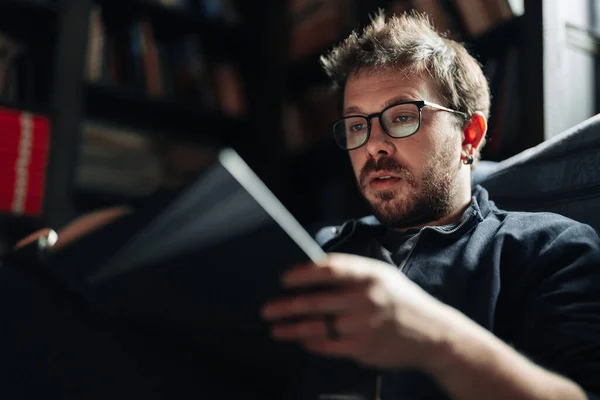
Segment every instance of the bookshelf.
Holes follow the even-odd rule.
[[[229,22],[219,17],[210,17],[198,7],[192,8],[185,8],[181,6],[166,6],[158,2],[150,0],[99,0],[95,3],[101,5],[106,14],[112,19],[119,20],[128,20],[140,15],[148,15],[153,22],[157,36],[166,37],[176,37],[191,33],[198,33],[203,40],[203,44],[212,55],[219,55],[227,57],[236,57],[237,50],[243,43],[243,37],[238,23]],[[221,38],[217,41],[210,39],[214,38]]]
[[[16,39],[25,43],[36,46],[43,44],[45,45],[53,42],[56,32],[60,12],[58,3],[32,0],[4,0],[1,5],[2,13],[0,13],[0,24],[3,32],[9,34]],[[31,29],[31,27],[36,27],[36,29]]]
[[[210,0],[211,8],[201,0],[188,1],[189,8],[177,6],[178,0],[5,0],[0,3],[0,31],[18,40],[27,50],[34,88],[23,90],[27,94],[10,101],[0,99],[0,105],[47,115],[51,119],[52,143],[49,150],[43,216],[27,219],[29,228],[36,223],[58,227],[88,209],[123,203],[136,204],[143,199],[132,195],[76,186],[77,176],[86,160],[80,149],[86,138],[83,127],[90,121],[139,135],[137,140],[144,149],[164,143],[197,144],[212,150],[232,145],[304,224],[340,219],[366,212],[356,193],[346,154],[336,149],[329,132],[329,122],[336,118],[336,108],[326,90],[328,83],[317,57],[353,30],[364,26],[378,8],[399,12],[413,8],[427,12],[454,37],[466,43],[488,72],[493,93],[492,114],[503,116],[489,122],[497,131],[518,127],[517,135],[528,133],[518,145],[492,131],[488,159],[502,159],[540,141],[539,128],[512,109],[499,111],[499,103],[509,102],[510,96],[523,96],[524,103],[544,90],[535,77],[535,69],[543,67],[541,55],[532,50],[543,39],[531,24],[540,18],[541,8],[526,2],[526,15],[489,20],[487,30],[474,23],[473,15],[465,15],[459,0],[301,0],[250,2],[239,0]],[[125,66],[142,65],[142,75],[130,71],[124,79],[107,60],[119,60],[109,57],[120,35],[133,35],[139,28],[138,41],[156,49],[155,59],[161,73],[149,73],[147,58],[129,59]],[[175,89],[179,74],[196,51],[202,75],[194,75],[193,90]],[[518,71],[520,86],[507,92],[508,71]],[[175,62],[183,40],[192,42],[183,64]],[[519,119],[512,125],[500,124],[507,117]],[[476,0],[485,5],[507,0]],[[89,41],[95,35],[103,35],[103,41]],[[150,25],[151,37],[143,28]]]
[[[85,86],[85,114],[92,119],[106,120],[119,123],[126,126],[134,126],[147,131],[168,132],[171,137],[183,139],[197,139],[221,146],[230,146],[235,145],[241,134],[249,128],[247,122],[241,118],[229,117],[217,111],[208,111],[188,105],[183,102],[162,98],[153,98],[131,91],[109,85],[89,84]]]
[[[195,35],[208,61],[215,63],[217,72],[210,79],[230,82],[239,58],[240,48],[247,46],[237,20],[229,15],[217,15],[214,4],[210,14],[198,4],[192,9],[162,4],[158,1],[131,0],[123,1],[97,0],[3,0],[0,4],[0,32],[14,40],[21,47],[26,63],[18,72],[25,85],[18,90],[18,95],[0,99],[0,106],[47,116],[51,122],[52,144],[48,151],[43,214],[38,216],[2,214],[3,225],[21,236],[23,229],[31,230],[38,224],[59,227],[87,208],[103,204],[137,201],[133,196],[77,188],[74,182],[81,160],[82,130],[87,121],[103,121],[121,128],[126,127],[149,136],[158,144],[170,141],[181,143],[200,142],[211,148],[218,146],[234,146],[245,141],[244,137],[251,129],[243,110],[235,109],[236,103],[245,100],[244,95],[221,99],[219,94],[214,95],[210,107],[191,97],[196,93],[156,96],[118,82],[94,81],[85,74],[89,56],[91,13],[96,8],[101,8],[103,22],[112,27],[124,26],[142,15],[151,21],[153,34],[162,41],[175,41],[183,37]],[[13,228],[20,223],[26,228],[19,230]]]
[[[508,47],[517,45],[519,40],[523,34],[523,26],[524,16],[516,16],[509,20],[501,22],[500,24],[495,26],[490,30],[470,40],[467,45],[472,54],[476,55],[480,62],[484,63],[489,59],[502,53]]]

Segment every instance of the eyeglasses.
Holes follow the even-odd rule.
[[[335,140],[338,146],[345,150],[354,150],[366,144],[371,134],[371,120],[377,116],[384,132],[389,136],[396,139],[408,137],[415,134],[420,129],[422,118],[422,107],[427,106],[457,114],[466,119],[467,115],[465,113],[454,110],[426,101],[412,101],[408,102],[403,102],[392,105],[377,113],[366,116],[347,116],[333,123],[333,132]]]

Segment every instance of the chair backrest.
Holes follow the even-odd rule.
[[[528,211],[546,211],[555,212],[590,225],[600,232],[600,115],[597,115],[538,145],[497,164],[489,174],[477,182],[487,189],[492,200],[502,209]]]

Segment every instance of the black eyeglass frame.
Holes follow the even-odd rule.
[[[365,145],[370,138],[372,125],[371,120],[376,117],[377,117],[384,132],[390,137],[394,139],[403,139],[411,136],[415,134],[419,131],[422,121],[422,111],[423,107],[428,106],[436,109],[453,113],[462,116],[466,121],[467,117],[467,114],[459,111],[447,108],[438,104],[423,100],[419,100],[417,101],[408,101],[395,103],[385,108],[378,113],[371,114],[366,116],[362,115],[350,115],[337,120],[332,123],[332,129],[335,139],[335,128],[337,124],[342,122],[347,119],[356,118],[365,118],[367,122],[367,133],[364,141],[359,145],[351,148],[343,147],[335,140],[336,143],[341,149],[349,151],[357,149]],[[419,120],[416,129],[409,135],[398,137],[392,135],[387,129],[384,123],[382,123],[381,116],[384,113],[389,109],[406,104],[413,104],[417,106],[419,113]]]

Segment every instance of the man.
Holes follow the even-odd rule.
[[[343,97],[343,117],[333,125],[336,143],[348,152],[360,191],[375,215],[321,231],[317,238],[331,255],[322,264],[297,266],[282,277],[284,285],[291,288],[330,284],[333,290],[271,301],[262,310],[263,317],[272,323],[272,335],[276,340],[296,342],[316,355],[353,360],[380,372],[350,386],[346,394],[386,400],[405,398],[508,399],[583,399],[600,397],[600,240],[593,228],[554,214],[514,213],[497,210],[481,186],[471,190],[471,172],[485,138],[490,104],[488,84],[479,66],[462,45],[438,35],[424,16],[404,15],[387,20],[379,14],[361,34],[354,33],[321,60]],[[301,317],[294,323],[280,321],[290,317]]]

